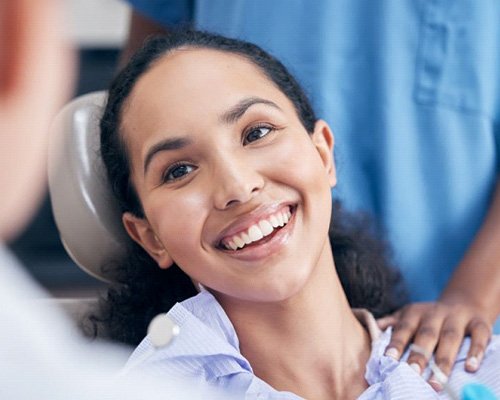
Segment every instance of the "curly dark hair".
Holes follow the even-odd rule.
[[[279,61],[255,45],[250,43],[204,32],[185,30],[149,39],[112,83],[106,107],[101,120],[101,153],[113,191],[123,212],[130,212],[139,217],[144,217],[144,213],[130,176],[130,164],[126,147],[120,134],[122,110],[136,82],[158,60],[178,48],[204,48],[235,54],[243,57],[258,67],[277,88],[290,99],[304,128],[311,135],[317,119],[310,103],[299,84]],[[133,243],[130,247],[128,257],[114,266],[117,282],[109,288],[106,297],[101,300],[99,313],[90,317],[91,334],[106,336],[113,340],[129,344],[137,344],[145,336],[148,324],[156,314],[167,311],[176,303],[195,295],[196,291],[189,277],[176,264],[166,270],[159,269],[155,261],[139,246]],[[335,217],[329,231],[337,271],[351,307],[365,307],[377,317],[390,313],[402,305],[406,300],[400,275],[390,263],[390,255],[386,243],[376,238],[373,225],[365,215],[346,213],[337,199],[333,205],[332,213]]]

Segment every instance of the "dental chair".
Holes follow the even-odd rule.
[[[106,92],[100,91],[78,97],[65,106],[56,116],[49,145],[49,158],[48,167],[49,189],[53,213],[63,246],[74,262],[87,273],[100,280],[110,283],[116,280],[108,266],[125,256],[131,240],[123,228],[120,209],[112,193],[100,155],[100,133],[99,122],[106,100]],[[148,327],[148,336],[156,348],[167,346],[180,330],[164,312],[152,319]],[[78,322],[96,303],[98,299],[48,299],[48,303],[63,308]]]
[[[129,239],[121,224],[121,214],[109,187],[99,152],[99,121],[106,98],[106,91],[92,93],[78,97],[65,106],[57,115],[53,124],[49,146],[48,175],[49,189],[54,217],[64,248],[76,264],[91,276],[106,282],[113,282],[113,275],[105,268],[124,254]],[[53,300],[68,312],[73,318],[78,319],[92,306],[96,304],[96,299],[57,299]]]

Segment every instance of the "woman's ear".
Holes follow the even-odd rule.
[[[334,142],[334,137],[329,125],[325,121],[320,119],[321,120],[316,121],[312,137],[313,142],[320,156],[328,176],[330,185],[333,188],[336,184],[336,170],[333,156]]]
[[[145,250],[157,263],[161,269],[168,269],[173,263],[173,261],[163,244],[156,235],[146,218],[139,218],[128,212],[127,212],[122,215],[122,222],[129,236]]]

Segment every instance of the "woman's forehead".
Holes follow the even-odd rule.
[[[213,119],[235,104],[243,98],[256,97],[270,100],[292,110],[293,106],[289,100],[265,74],[260,68],[241,55],[210,49],[189,48],[176,50],[158,60],[137,82],[131,94],[123,116],[123,126],[126,131],[139,124],[143,128],[154,128],[157,123],[168,120],[169,124],[190,121],[199,123],[201,118]]]
[[[155,98],[154,93],[174,102],[186,97],[191,99],[191,105],[197,100],[217,101],[229,97],[232,92],[241,91],[257,91],[271,95],[281,93],[274,84],[260,68],[243,56],[231,53],[210,49],[189,48],[176,50],[159,59],[137,82],[131,94],[132,103],[136,97],[142,102],[150,100],[154,102]]]

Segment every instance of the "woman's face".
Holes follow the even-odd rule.
[[[130,235],[146,249],[162,268],[167,268],[174,262],[195,281],[199,282],[222,298],[256,301],[279,301],[290,297],[307,283],[318,264],[330,251],[327,235],[331,209],[330,188],[336,183],[332,157],[333,138],[327,124],[319,120],[312,136],[307,134],[290,101],[256,66],[240,56],[207,49],[182,49],[164,57],[139,79],[123,110],[122,130],[131,161],[131,176],[145,213],[144,220],[124,213],[124,223]]]

